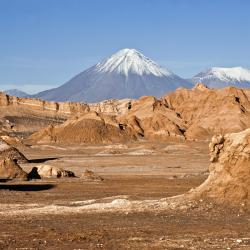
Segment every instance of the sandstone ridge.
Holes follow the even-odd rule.
[[[192,89],[180,88],[158,100],[154,97],[150,96],[146,96],[136,100],[125,99],[121,100],[109,100],[98,103],[87,104],[81,103],[65,103],[47,102],[36,99],[11,97],[2,93],[0,97],[0,107],[11,107],[12,112],[17,107],[22,107],[28,120],[33,118],[27,125],[24,118],[19,118],[15,124],[22,123],[17,129],[24,130],[33,126],[32,132],[38,131],[32,139],[39,137],[39,141],[75,143],[86,142],[95,143],[113,141],[121,141],[139,138],[143,138],[151,140],[182,140],[189,139],[207,140],[211,139],[214,134],[222,134],[239,132],[250,127],[250,89],[240,89],[233,87],[228,87],[221,89],[210,89],[201,83],[199,83]],[[90,140],[92,132],[101,135],[98,139]],[[74,130],[74,133],[80,135],[80,137],[70,135],[74,128],[80,131]],[[37,114],[32,113],[33,107],[40,110]],[[64,135],[64,129],[67,133],[68,137]],[[26,113],[30,107],[30,113]],[[83,129],[85,125],[89,128]],[[34,116],[36,119],[34,123]],[[107,134],[107,127],[109,131]]]

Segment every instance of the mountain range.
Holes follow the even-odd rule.
[[[242,67],[223,68],[221,67],[213,67],[199,73],[190,79],[184,79],[175,74],[171,71],[160,66],[155,62],[134,49],[122,49],[108,58],[85,70],[77,75],[61,86],[56,88],[47,90],[34,95],[29,95],[16,89],[4,91],[9,94],[20,97],[31,97],[51,101],[64,101],[87,102],[93,103],[109,99],[123,99],[125,98],[136,99],[142,96],[150,95],[157,97],[161,97],[167,93],[174,91],[180,87],[191,88],[197,83],[201,82],[211,88],[220,88],[228,86],[233,86],[241,88],[250,88],[250,70]]]

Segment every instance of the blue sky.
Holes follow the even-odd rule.
[[[103,59],[122,48],[136,48],[144,54],[182,77],[187,78],[192,76],[200,71],[213,66],[241,66],[250,68],[250,0],[244,0],[0,0],[0,89],[19,88],[31,93],[60,85],[64,83],[76,74]]]

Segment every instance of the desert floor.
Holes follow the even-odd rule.
[[[143,141],[124,145],[119,144],[109,145],[77,145],[73,146],[63,145],[34,145],[19,149],[33,162],[21,166],[27,171],[37,164],[48,164],[58,166],[74,172],[79,177],[85,169],[92,170],[103,177],[105,181],[84,181],[79,178],[37,180],[26,182],[6,182],[0,183],[0,249],[7,249],[167,249],[250,249],[250,213],[244,210],[212,204],[204,206],[194,206],[187,209],[162,211],[157,210],[136,212],[130,211],[125,211],[102,212],[101,207],[99,212],[61,213],[60,209],[53,213],[36,213],[40,207],[44,206],[72,204],[72,208],[77,204],[90,200],[97,199],[123,197],[130,200],[153,200],[182,194],[202,183],[207,177],[207,171],[209,163],[208,142],[172,142],[160,143]],[[37,209],[25,214],[19,214],[18,210],[31,205]]]

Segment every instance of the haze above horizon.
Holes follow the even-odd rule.
[[[239,66],[250,68],[250,34],[249,30],[250,24],[249,14],[250,10],[250,1],[246,0],[159,0],[107,0],[103,1],[97,0],[45,0],[41,1],[27,0],[0,0],[0,89],[17,88],[32,93],[51,88],[61,85],[75,75],[106,58],[123,48],[135,48],[164,67],[185,78],[189,78],[207,68],[214,67],[230,67]]]

